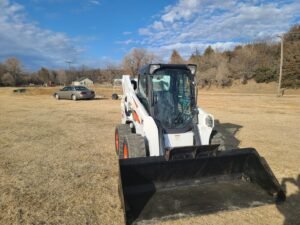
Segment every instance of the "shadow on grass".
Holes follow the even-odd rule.
[[[217,135],[225,149],[226,150],[238,148],[240,141],[236,136],[237,132],[243,127],[241,125],[229,123],[220,123],[220,121],[219,120],[215,120],[215,126],[212,135],[213,138],[216,134]]]
[[[283,178],[281,184],[282,187],[285,192],[286,190],[286,184],[289,183],[295,185],[298,189],[296,192],[286,197],[286,201],[281,204],[276,204],[277,208],[282,215],[283,215],[285,219],[283,225],[299,225],[300,223],[300,173],[297,178],[298,179],[292,178]]]
[[[95,101],[100,100],[107,100],[111,98],[106,97],[102,96],[104,97],[95,97],[94,99],[90,99],[90,101],[94,101],[97,100]]]
[[[92,99],[77,99],[76,102],[89,101],[99,101],[104,100],[108,100],[111,98],[105,97],[96,97]],[[74,101],[71,99],[59,99],[59,101]]]

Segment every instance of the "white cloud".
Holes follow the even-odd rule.
[[[295,22],[299,23],[300,1],[296,0],[288,1],[277,1],[259,0],[255,1],[249,0],[242,1],[234,0],[222,1],[224,0],[179,0],[176,4],[165,7],[153,23],[139,29],[139,34],[142,36],[141,41],[147,47],[163,53],[165,55],[169,50],[169,54],[175,47],[183,55],[190,55],[193,48],[204,49],[209,45],[216,46],[218,49],[227,48],[229,44],[231,47],[235,45],[266,38],[271,38],[275,36],[279,33],[286,32]]]
[[[23,60],[30,62],[30,66],[36,68],[40,66],[61,66],[65,64],[65,60],[69,60],[76,61],[84,50],[83,48],[77,46],[75,39],[68,36],[66,34],[40,28],[35,22],[29,21],[28,22],[24,8],[22,5],[15,3],[11,3],[7,0],[0,0],[0,6],[1,10],[0,17],[0,59],[3,59],[7,57],[14,56],[21,58]]]
[[[177,20],[184,19],[188,19],[196,12],[198,7],[200,4],[200,0],[180,0],[179,3],[174,6],[172,6],[166,7],[165,12],[161,17],[163,21],[168,22],[173,22]]]
[[[115,43],[119,44],[128,45],[133,43],[137,43],[138,42],[132,39],[127,39],[129,40],[122,41],[118,41]]]
[[[133,33],[129,31],[125,31],[121,34],[125,35],[129,35]]]
[[[162,22],[160,21],[155,21],[153,24],[153,28],[157,30],[163,30],[164,28],[164,26]]]
[[[150,30],[147,28],[142,28],[140,29],[139,30],[139,34],[142,35],[152,35],[152,31],[151,33]]]
[[[89,68],[106,68],[108,66],[113,66],[118,67],[120,62],[117,60],[112,59],[108,56],[103,56],[99,57],[87,57],[81,60],[81,64],[77,66],[81,66],[83,65]]]
[[[100,1],[96,0],[90,0],[89,2],[92,4],[96,5],[100,5]]]

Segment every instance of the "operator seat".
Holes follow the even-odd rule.
[[[155,91],[154,94],[155,95],[157,100],[155,105],[154,106],[154,110],[155,118],[164,124],[168,124],[168,126],[170,126],[172,122],[172,117],[174,114],[174,99],[172,93],[171,93],[168,91]]]

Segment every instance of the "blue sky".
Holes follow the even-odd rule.
[[[114,0],[0,0],[0,61],[13,56],[20,58],[27,69],[36,69],[42,66],[54,68],[66,68],[65,60],[72,60],[75,66],[85,65],[89,67],[103,67],[108,64],[120,64],[125,54],[135,47],[143,47],[155,53],[163,59],[167,59],[173,49],[177,49],[186,59],[196,48],[202,51],[209,45],[220,51],[232,48],[237,45],[259,40],[275,40],[277,35],[288,30],[290,26],[300,22],[300,1],[296,0],[277,1],[261,0],[229,0],[225,1],[219,0],[166,0],[162,1],[156,0],[149,1],[133,0],[120,1]]]

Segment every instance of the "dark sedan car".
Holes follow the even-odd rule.
[[[55,92],[53,96],[57,99],[71,99],[75,101],[81,99],[92,99],[95,97],[95,93],[93,90],[89,90],[89,89],[83,86],[67,86],[62,89],[56,92]]]

